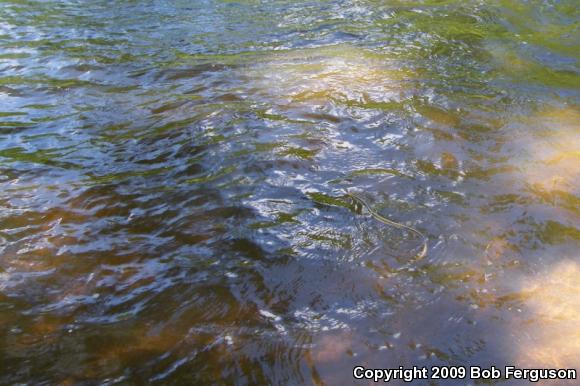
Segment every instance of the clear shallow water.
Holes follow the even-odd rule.
[[[576,2],[394,2],[277,2],[183,1],[52,2],[8,0],[0,10],[0,383],[130,383],[349,384],[353,366],[516,365],[527,367],[577,367],[580,354],[579,160],[580,127],[578,59],[579,13]],[[357,191],[381,214],[419,229],[429,237],[429,254],[413,262],[419,244],[409,235],[385,226],[354,206],[344,195],[345,188]]]

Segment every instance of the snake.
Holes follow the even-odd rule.
[[[391,220],[385,217],[373,210],[369,204],[363,199],[359,196],[351,192],[346,191],[346,195],[351,198],[356,202],[360,203],[364,207],[365,207],[372,217],[378,221],[387,225],[392,226],[396,228],[406,230],[422,238],[423,242],[423,246],[421,251],[416,255],[416,259],[422,259],[426,255],[428,248],[428,238],[421,232],[414,228]]]

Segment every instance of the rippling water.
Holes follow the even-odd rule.
[[[576,1],[227,1],[68,1],[4,0],[0,10],[0,383],[99,383],[350,384],[353,366],[381,367],[449,365],[575,367],[580,356],[580,166],[579,8]],[[344,196],[347,189],[362,195],[377,212],[429,235],[429,252],[416,262],[418,242],[410,235],[376,221]]]

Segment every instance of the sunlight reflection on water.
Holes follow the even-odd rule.
[[[578,259],[579,129],[577,54],[574,39],[575,4],[564,0],[556,3],[422,1],[270,2],[192,1],[75,3],[8,0],[0,9],[0,334],[2,342],[0,383],[129,383],[264,384],[349,384],[353,365],[385,367],[452,364],[546,366],[574,366],[579,353]],[[379,214],[421,230],[429,237],[429,252],[421,261],[411,261],[416,242],[409,234],[379,222],[345,197],[345,188],[359,192]]]

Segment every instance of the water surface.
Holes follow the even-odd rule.
[[[178,1],[62,1],[4,0],[0,8],[0,383],[123,384],[350,384],[353,366],[379,367],[460,365],[542,367],[577,367],[580,356],[580,248],[580,144],[579,7],[575,1]],[[423,259],[413,259],[421,245],[412,235],[380,223],[344,196],[347,189],[361,194],[378,213],[422,231],[429,237],[429,251]]]

